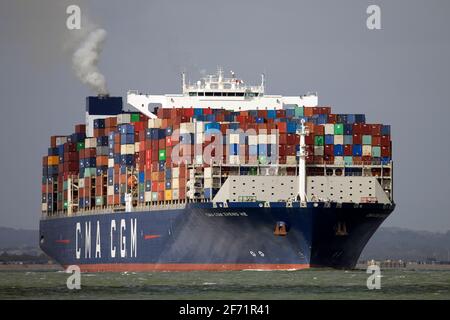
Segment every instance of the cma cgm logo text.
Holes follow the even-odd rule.
[[[101,230],[99,220],[92,224],[91,222],[79,223],[81,222],[76,223],[75,238],[75,249],[76,259],[80,259],[84,252],[84,259],[100,258],[108,256],[111,258],[118,258],[137,257],[137,219],[130,219],[128,225],[125,219],[119,220],[121,221],[111,220],[108,230]],[[108,241],[102,241],[103,237],[107,237]],[[101,247],[106,244],[105,243],[108,244],[107,249]]]

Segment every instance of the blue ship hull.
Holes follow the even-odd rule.
[[[92,272],[103,271],[185,271],[189,270],[300,269],[316,266],[339,268],[353,268],[367,242],[379,226],[394,209],[394,205],[368,204],[338,204],[308,203],[307,207],[300,207],[298,202],[287,208],[285,203],[272,203],[266,208],[263,203],[231,203],[226,207],[213,208],[211,203],[199,204],[188,204],[184,209],[140,211],[131,213],[119,212],[44,219],[40,221],[40,244],[43,251],[63,266],[77,265],[84,271]],[[286,235],[278,235],[273,232],[279,225],[285,225]]]

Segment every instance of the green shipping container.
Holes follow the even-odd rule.
[[[363,135],[362,138],[362,144],[365,145],[371,145],[372,143],[372,136],[370,135]]]
[[[323,146],[324,144],[324,136],[317,136],[316,134],[315,139],[314,141],[316,146]]]
[[[158,201],[158,192],[152,192],[152,201]]]
[[[145,192],[145,184],[143,183],[139,183],[139,191],[140,193]]]
[[[130,122],[139,122],[140,120],[140,115],[138,114],[131,114],[130,120],[132,121]]]
[[[257,175],[257,168],[253,167],[252,166],[249,170],[249,175]]]
[[[166,151],[165,149],[161,149],[160,151],[159,149],[159,161],[165,161],[166,159]]]
[[[84,171],[85,169],[84,174],[84,176],[87,177],[95,176],[96,174],[96,168],[85,168]]]
[[[372,151],[371,149],[372,155],[372,157],[381,157],[381,147],[379,146],[372,146]]]
[[[345,156],[344,159],[344,164],[347,165],[352,165],[353,163],[353,157],[351,156]]]
[[[99,196],[97,196],[96,199],[96,206],[103,206],[104,200],[103,202],[103,197]]]
[[[84,141],[82,142],[78,142],[77,145],[77,151],[79,151],[85,148],[85,144]]]
[[[64,203],[64,209],[67,209],[68,207],[68,203],[66,200]]]
[[[260,164],[267,164],[268,160],[267,162],[267,157],[265,156],[258,156],[258,160]]]
[[[341,123],[339,123],[334,125],[334,134],[337,135],[343,135],[344,133],[344,125]]]
[[[68,181],[64,181],[63,184],[63,190],[67,190],[68,188]]]
[[[303,117],[304,115],[304,107],[300,107],[296,106],[294,110],[295,117]]]

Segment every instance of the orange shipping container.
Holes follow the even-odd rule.
[[[48,156],[48,163],[49,167],[51,165],[58,165],[59,163],[59,157],[57,156]]]

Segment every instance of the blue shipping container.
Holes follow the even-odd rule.
[[[334,145],[334,156],[343,156],[344,152],[344,150],[343,145],[337,144],[338,145]]]
[[[325,135],[325,144],[329,144],[330,145],[334,144],[334,135]]]
[[[353,147],[352,152],[353,150],[353,156],[362,156],[362,145],[360,144],[354,144]]]

